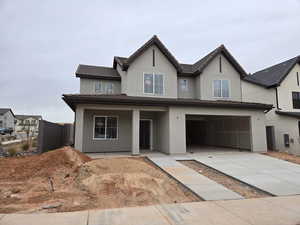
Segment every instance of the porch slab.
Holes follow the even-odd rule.
[[[300,167],[299,165],[256,153],[244,153],[237,152],[229,154],[210,154],[208,157],[207,153],[199,154],[195,157],[195,160],[219,171],[258,188],[276,196],[282,196],[300,194]]]
[[[178,162],[172,157],[148,157],[150,160],[167,173],[191,190],[200,197],[205,200],[218,200],[239,199],[243,199],[242,196],[234,192],[202,175],[189,168]]]

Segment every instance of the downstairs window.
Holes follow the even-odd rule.
[[[95,116],[94,119],[94,134],[93,139],[108,140],[117,139],[118,127],[118,118],[115,116]]]

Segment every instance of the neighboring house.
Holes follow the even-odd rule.
[[[19,132],[29,132],[30,135],[36,135],[38,134],[39,122],[42,118],[42,116],[38,115],[17,115],[15,116],[17,121],[16,124],[16,131]]]
[[[267,129],[267,138],[268,148],[281,151],[285,151],[293,154],[300,155],[300,56],[298,56],[257,72],[252,75],[246,77],[246,80],[250,81],[253,85],[248,83],[247,86],[255,86],[255,90],[253,89],[245,94],[248,96],[248,101],[258,101],[262,103],[271,103],[276,107],[266,114],[267,122],[266,121]]]
[[[11,129],[15,130],[15,116],[13,112],[10,108],[0,108],[0,128],[13,128]]]
[[[242,149],[257,152],[267,152],[265,121],[265,113],[272,108],[272,104],[252,103],[246,102],[242,85],[249,82],[244,80],[248,75],[223,45],[213,51],[193,64],[181,64],[177,60],[155,35],[150,40],[128,57],[114,57],[113,67],[79,65],[75,76],[80,78],[80,94],[63,94],[63,99],[75,113],[75,148],[84,152],[104,152],[127,151],[137,154],[142,150],[155,150],[170,154],[184,153],[191,148],[201,150],[208,146],[220,146],[238,150]],[[247,85],[247,92],[256,92],[257,85]]]

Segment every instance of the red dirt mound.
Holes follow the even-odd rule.
[[[11,158],[5,158],[0,160],[0,181],[10,180],[8,181],[16,180],[20,181],[22,180],[26,180],[32,177],[47,177],[52,176],[55,172],[59,171],[60,173],[70,169],[74,170],[84,163],[89,161],[92,159],[80,152],[69,147],[66,147],[59,149],[41,154],[41,155],[30,156]]]

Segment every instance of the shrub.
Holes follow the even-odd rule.
[[[37,147],[37,143],[34,139],[34,141],[32,141],[32,147]]]
[[[12,147],[8,149],[8,153],[10,157],[12,157],[16,156],[17,152],[16,148]]]
[[[22,146],[22,150],[25,151],[27,151],[29,148],[29,144],[28,143],[24,143]]]

